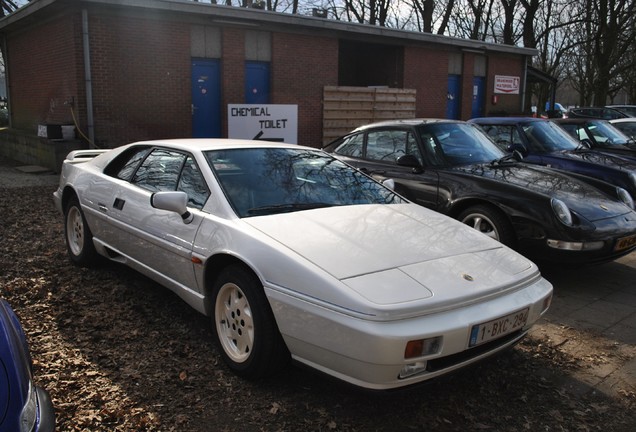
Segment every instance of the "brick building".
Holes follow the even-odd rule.
[[[469,118],[494,112],[516,113],[522,111],[528,60],[535,50],[343,22],[322,18],[175,0],[34,0],[0,22],[0,28],[6,59],[7,92],[9,100],[10,129],[0,135],[0,148],[16,153],[15,145],[40,145],[52,136],[40,133],[43,125],[75,125],[78,145],[111,148],[134,140],[194,136],[228,136],[228,104],[288,104],[297,106],[297,143],[317,147],[324,141],[324,92],[326,87],[414,89],[415,98],[409,116]],[[514,81],[514,88],[497,91],[497,82]],[[39,149],[24,158],[34,158]]]

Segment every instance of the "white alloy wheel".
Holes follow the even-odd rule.
[[[83,266],[89,266],[95,263],[97,255],[93,242],[93,237],[90,229],[83,214],[78,199],[72,196],[66,204],[64,214],[64,226],[67,249],[69,256],[74,263]]]
[[[66,227],[67,243],[70,251],[73,255],[77,256],[81,255],[85,241],[85,234],[83,218],[78,207],[72,205],[67,212],[66,221]]]
[[[254,341],[254,321],[250,304],[240,287],[233,283],[229,282],[222,285],[216,298],[215,310],[216,324],[216,328],[220,343],[227,356],[233,361],[237,363],[242,363],[249,359],[253,349]]]
[[[238,264],[232,264],[223,269],[216,278],[210,294],[213,302],[212,315],[212,328],[219,353],[230,369],[239,376],[252,379],[261,378],[277,372],[287,364],[290,358],[290,354],[283,340],[262,285],[257,276],[245,266]]]

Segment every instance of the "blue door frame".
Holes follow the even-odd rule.
[[[473,96],[472,103],[471,118],[483,117],[484,113],[485,99],[485,77],[473,77]]]
[[[192,136],[196,138],[203,138],[207,137],[216,138],[221,137],[221,94],[220,71],[220,61],[212,59],[198,59],[192,61],[192,75],[191,79],[192,97]]]
[[[447,119],[460,119],[461,97],[461,75],[449,75],[448,78],[447,99],[446,114]]]

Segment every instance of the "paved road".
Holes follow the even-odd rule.
[[[553,347],[572,358],[580,360],[580,364],[571,375],[564,374],[562,385],[581,393],[598,391],[613,397],[636,397],[636,251],[612,263],[577,269],[552,269],[544,271],[544,276],[553,283],[555,290],[553,302],[548,314],[531,332],[537,339],[548,340]],[[0,187],[51,186],[51,193],[58,182],[58,176],[42,168],[22,165],[13,161],[0,158]]]

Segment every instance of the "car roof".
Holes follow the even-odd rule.
[[[576,117],[578,118],[570,118],[554,119],[550,119],[554,122],[558,124],[585,124],[591,122],[601,122],[606,121],[606,120],[599,118],[580,118]]]
[[[154,140],[140,141],[129,144],[128,146],[142,145],[159,146],[164,146],[186,151],[196,150],[203,151],[242,148],[302,148],[316,150],[316,149],[295,144],[258,140],[231,139],[221,138],[183,138],[181,139],[174,139]]]
[[[636,117],[628,117],[624,118],[613,119],[607,120],[611,123],[627,123],[636,122]]]
[[[513,124],[533,122],[543,122],[550,121],[547,119],[538,118],[530,117],[482,117],[469,120],[471,122],[478,124]]]
[[[383,127],[398,126],[415,126],[424,124],[441,123],[466,123],[460,120],[447,119],[431,118],[410,118],[408,119],[401,119],[389,120],[372,123],[357,127],[354,132],[365,130],[371,128]]]

